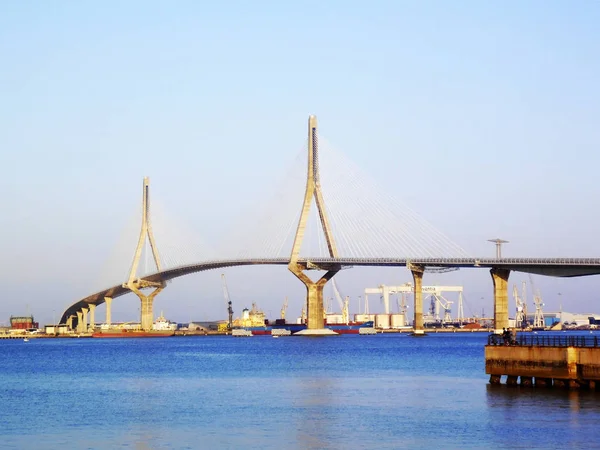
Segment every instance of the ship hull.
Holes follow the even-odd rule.
[[[289,330],[292,335],[307,328],[306,324],[286,324],[282,325],[276,325],[260,327],[242,327],[242,329],[248,330],[254,335],[271,335],[273,329],[282,329]],[[338,334],[359,334],[361,328],[373,328],[373,322],[366,322],[364,323],[334,324],[328,324],[324,327],[330,329]]]
[[[174,335],[174,331],[130,331],[122,330],[124,331],[106,332],[94,332],[92,335],[93,338],[137,338],[160,337],[168,337]]]

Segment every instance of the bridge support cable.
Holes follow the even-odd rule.
[[[346,257],[405,257],[409,258],[424,257],[469,257],[468,253],[408,207],[390,195],[372,178],[363,172],[360,168],[341,153],[321,139],[323,150],[320,164],[323,175],[323,194],[328,201],[328,209],[331,214],[333,231],[340,242],[339,255]],[[361,251],[357,254],[356,249],[343,247],[341,243],[359,241],[363,243]]]
[[[303,242],[312,202],[314,198],[320,221],[330,257],[334,258],[338,257],[337,249],[322,195],[319,174],[318,141],[317,121],[315,116],[310,116],[308,123],[308,157],[306,186],[304,198],[292,249],[288,268],[305,286],[307,290],[307,329],[302,333],[310,335],[315,334],[321,335],[328,334],[324,326],[324,315],[323,290],[325,285],[341,268],[340,266],[328,267],[325,274],[318,281],[312,281],[303,271],[310,268],[299,263],[301,249]]]
[[[131,269],[131,251],[132,243],[139,237],[139,221],[142,214],[141,208],[137,203],[128,209],[131,213],[124,216],[125,220],[122,223],[122,228],[117,232],[113,247],[109,248],[107,256],[104,261],[99,270],[95,272],[96,276],[92,283],[93,290],[99,291],[121,283],[128,278],[129,273]]]
[[[494,267],[490,271],[493,280],[494,292],[494,325],[495,333],[502,333],[503,328],[509,328],[508,314],[509,308],[508,279],[510,274],[510,270]]]
[[[191,264],[204,260],[211,260],[216,259],[220,256],[211,245],[200,238],[198,231],[185,226],[185,222],[181,220],[166,207],[164,201],[157,201],[156,196],[154,194],[152,205],[152,213],[151,217],[153,229],[157,242],[160,242],[160,260],[162,265],[162,269],[166,270]],[[150,250],[146,244],[146,256],[152,256],[151,248]],[[143,275],[149,275],[155,272],[148,271]],[[153,269],[149,264],[146,269]]]
[[[304,152],[297,155],[294,161],[271,190],[272,194],[266,196],[257,194],[254,196],[257,201],[244,210],[234,222],[232,231],[227,233],[219,252],[219,258],[242,259],[271,258],[285,257],[289,255],[295,228],[299,218],[298,203],[302,200],[304,176],[300,156],[305,156]]]
[[[365,241],[364,237],[366,233],[361,228],[361,220],[356,220],[361,218],[365,210],[361,210],[363,199],[359,198],[344,207],[338,207],[338,205],[344,205],[347,195],[344,190],[344,184],[348,181],[341,177],[336,177],[327,184],[326,196],[328,200],[327,209],[328,214],[331,218],[332,226],[334,230],[340,251],[348,255],[366,255],[370,253],[368,245]]]

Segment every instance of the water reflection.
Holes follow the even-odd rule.
[[[333,381],[328,377],[319,377],[313,378],[303,377],[297,379],[299,391],[299,395],[294,406],[298,414],[297,432],[296,437],[300,448],[312,449],[313,448],[325,448],[330,441],[327,437],[330,433],[329,428],[334,425],[332,422],[333,417],[328,412],[329,408],[333,407],[335,402],[332,393],[334,390]]]
[[[503,385],[488,385],[486,391],[487,412],[491,438],[495,439],[498,444],[507,443],[506,424],[513,423],[517,425],[511,432],[511,439],[526,439],[528,433],[543,431],[545,437],[558,443],[566,434],[576,436],[580,445],[587,448],[590,444],[589,439],[584,436],[579,436],[578,433],[586,423],[595,419],[591,416],[597,408],[600,397],[597,392],[548,388],[530,388],[514,387]]]

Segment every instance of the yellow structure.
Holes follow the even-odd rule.
[[[252,303],[252,307],[251,311],[246,308],[243,309],[241,317],[233,321],[233,327],[244,327],[261,326],[265,326],[265,316],[264,312],[258,309],[256,303]]]
[[[510,272],[508,269],[492,268],[490,271],[493,281],[494,289],[494,325],[495,333],[500,334],[504,328],[509,328],[508,315],[508,280]]]

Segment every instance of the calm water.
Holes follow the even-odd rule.
[[[208,448],[346,449],[361,448],[400,449],[463,448],[600,448],[600,393],[529,390],[490,386],[484,371],[483,348],[487,335],[477,334],[434,334],[420,339],[404,335],[342,336],[330,338],[260,337],[245,338],[209,337],[138,339],[42,339],[29,342],[0,340],[0,448]]]

